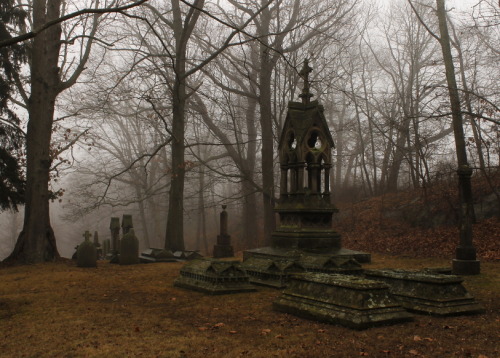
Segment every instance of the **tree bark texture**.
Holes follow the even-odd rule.
[[[50,223],[49,206],[49,187],[51,160],[50,146],[55,103],[58,92],[59,80],[59,71],[58,64],[60,45],[61,29],[60,25],[55,25],[41,33],[33,40],[31,60],[31,94],[28,106],[29,115],[26,150],[27,158],[27,167],[26,172],[27,180],[24,224],[13,252],[8,258],[16,259],[29,263],[36,263],[55,259],[59,257],[53,230]],[[61,0],[34,0],[33,5],[33,27],[37,28],[46,22],[59,17],[60,13]]]

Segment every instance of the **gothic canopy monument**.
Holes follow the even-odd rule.
[[[338,211],[331,202],[330,193],[330,172],[332,168],[332,152],[334,144],[324,113],[324,107],[316,101],[311,101],[309,75],[312,70],[306,59],[300,74],[304,81],[304,87],[300,96],[301,102],[289,102],[287,116],[280,136],[278,149],[281,172],[280,185],[280,198],[275,210],[279,216],[279,224],[272,236],[272,246],[250,250],[244,252],[244,259],[254,258],[284,260],[298,262],[303,262],[305,256],[312,256],[307,261],[314,261],[314,256],[320,255],[323,259],[325,254],[334,258],[355,259],[359,262],[370,262],[370,254],[341,248],[341,236],[333,229],[332,220],[333,214]]]

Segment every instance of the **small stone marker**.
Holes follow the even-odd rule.
[[[240,261],[231,261],[217,260],[210,258],[197,258],[185,264],[180,271],[180,276],[174,281],[174,286],[199,291],[212,295],[255,291],[255,289],[249,282],[249,278],[245,271],[240,266]]]
[[[279,311],[329,323],[337,324],[356,329],[365,329],[373,326],[391,324],[411,320],[413,316],[402,308],[396,300],[390,296],[388,286],[383,283],[350,275],[315,273],[305,273],[292,276],[287,287],[282,294],[273,304],[273,308]]]
[[[136,237],[133,229],[132,228],[122,237],[121,242],[119,260],[119,265],[124,265],[139,264],[139,245],[137,237]]]
[[[85,231],[83,235],[85,239],[78,247],[77,252],[77,267],[97,267],[97,251],[94,243],[90,241],[90,237],[92,236],[89,231]]]
[[[438,316],[450,316],[454,315],[484,313],[484,309],[480,304],[475,301],[473,296],[469,294],[462,284],[463,278],[454,275],[450,275],[421,271],[413,271],[403,270],[387,269],[385,270],[369,270],[365,271],[365,276],[370,279],[380,281],[386,283],[389,287],[391,294],[402,306],[411,311]]]
[[[227,206],[226,205],[222,205],[223,210],[220,215],[220,235],[217,236],[217,242],[214,246],[213,255],[214,258],[218,258],[233,257],[234,255],[234,251],[230,241],[231,237],[228,233],[228,214],[225,210]]]

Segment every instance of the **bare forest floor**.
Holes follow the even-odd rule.
[[[425,258],[432,257],[453,258],[459,240],[458,217],[458,195],[456,179],[452,177],[429,188],[388,194],[353,203],[338,203],[340,211],[334,228],[342,234],[342,245],[350,249],[386,254]],[[473,196],[475,200],[475,208],[478,219],[473,225],[473,241],[479,259],[483,261],[500,261],[500,202],[492,191],[491,184],[500,192],[500,170],[490,178],[490,184],[482,177],[473,177]]]

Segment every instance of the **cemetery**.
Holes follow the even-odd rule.
[[[164,357],[168,358],[247,357],[419,357],[500,358],[500,144],[498,47],[500,12],[494,0],[365,1],[361,0],[211,1],[149,0],[91,1],[35,0],[26,3],[4,0],[0,12],[0,357]]]

